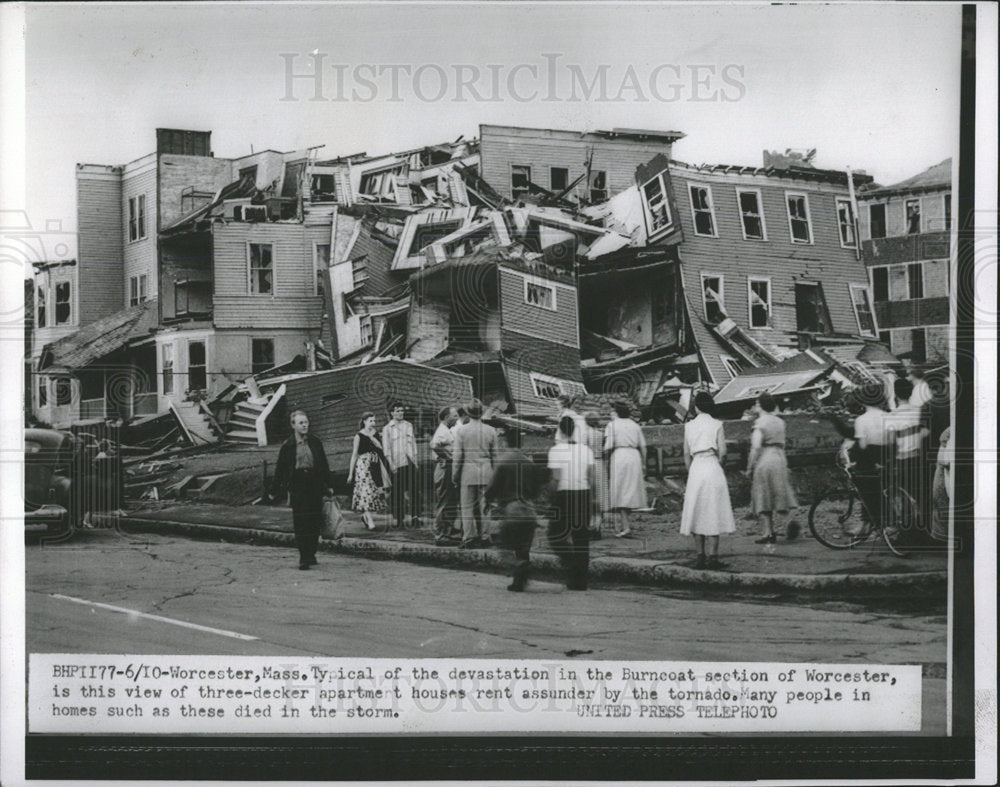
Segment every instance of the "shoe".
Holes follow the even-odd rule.
[[[727,564],[723,563],[716,557],[708,558],[707,567],[710,570],[721,570],[726,568]]]
[[[437,537],[435,540],[435,545],[444,547],[449,546],[455,546],[456,544],[455,540],[445,536],[446,537]]]
[[[415,529],[423,527],[420,517],[415,517],[411,519],[410,527]]]
[[[787,526],[786,531],[786,540],[791,541],[797,539],[801,531],[801,527],[797,521],[790,521]]]
[[[478,544],[476,540],[472,539],[473,540],[462,541],[459,545],[459,549],[474,549],[478,548]]]
[[[523,592],[525,588],[525,583],[520,583],[516,581],[507,586],[507,590],[513,592]]]
[[[706,566],[706,556],[702,554],[698,556],[696,563],[696,569],[703,570]]]
[[[298,567],[299,570],[308,570],[310,567],[308,563],[300,563]]]
[[[631,535],[631,529],[626,529],[626,530],[615,533],[615,537],[620,538],[627,537]]]
[[[318,565],[318,563],[315,557],[308,559],[307,564],[310,566],[314,566]]]
[[[485,548],[489,548],[493,546],[492,537],[486,536],[479,539],[478,540],[480,547]]]
[[[759,544],[772,544],[776,543],[776,536],[772,533],[771,535],[756,539],[754,543]]]

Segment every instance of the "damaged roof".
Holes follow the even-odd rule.
[[[135,339],[147,337],[157,325],[158,315],[157,300],[152,300],[128,308],[92,323],[74,333],[46,346],[41,354],[39,369],[57,367],[73,370],[82,368],[125,346]]]
[[[889,196],[894,194],[911,193],[927,190],[934,190],[950,187],[952,183],[952,158],[949,157],[943,161],[910,178],[888,186],[878,188],[874,188],[859,195],[860,198],[867,199],[873,197]]]
[[[225,200],[252,197],[257,191],[253,176],[248,174],[220,189],[210,202],[183,216],[160,230],[160,235],[165,235],[188,229],[194,229],[198,222],[209,215],[213,209],[222,204]]]

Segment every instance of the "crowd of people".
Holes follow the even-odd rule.
[[[547,522],[547,540],[564,565],[567,589],[586,590],[590,542],[608,532],[621,539],[632,535],[631,514],[648,508],[645,474],[647,446],[628,402],[617,402],[607,423],[597,411],[579,414],[571,397],[561,397],[557,431],[544,464],[536,462],[522,450],[519,430],[486,424],[482,402],[442,408],[428,446],[433,456],[433,532],[436,545],[473,549],[497,543],[515,555],[510,591],[523,591],[529,579],[531,549],[537,529]],[[928,473],[932,431],[941,413],[929,411],[930,393],[915,391],[912,380],[896,380],[891,413],[879,387],[860,389],[854,398],[859,410],[842,449],[868,509],[877,510],[889,467],[922,506],[931,487],[938,496],[949,487],[941,469],[931,486]],[[422,526],[423,499],[415,432],[400,401],[391,403],[388,422],[379,430],[375,413],[365,412],[355,435],[348,473],[352,509],[361,515],[367,528]],[[712,396],[703,390],[695,395],[683,430],[683,454],[687,475],[679,533],[694,536],[697,569],[721,570],[720,537],[736,531],[728,480],[723,469],[727,446],[723,422],[716,418]],[[761,525],[757,544],[777,544],[776,516],[786,513],[785,538],[796,539],[800,528],[794,517],[799,504],[791,482],[785,450],[786,426],[770,393],[758,396],[745,475],[749,478],[753,515]],[[293,433],[281,448],[271,494],[290,492],[301,570],[314,565],[324,497],[332,497],[329,470],[321,442],[308,433],[308,415],[298,410],[291,417]],[[946,465],[948,452],[938,452],[938,444],[946,445],[950,431],[938,429],[933,458]]]

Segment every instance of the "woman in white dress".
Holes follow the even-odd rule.
[[[624,402],[617,402],[613,405],[616,415],[606,427],[604,448],[609,470],[609,509],[614,512],[615,537],[625,537],[631,533],[628,514],[631,510],[647,508],[647,502],[644,477],[644,470],[646,459],[646,446],[641,428],[631,417],[631,406]]]
[[[726,452],[723,424],[712,416],[715,404],[708,392],[698,392],[693,403],[698,416],[685,424],[683,453],[688,475],[681,520],[680,534],[695,536],[698,546],[697,568],[720,569],[724,567],[718,558],[719,535],[736,531],[728,486],[721,462]]]

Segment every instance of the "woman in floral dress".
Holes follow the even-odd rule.
[[[386,511],[391,477],[376,426],[376,418],[373,412],[365,412],[361,419],[361,430],[355,435],[347,482],[354,483],[352,503],[353,510],[361,513],[369,531],[377,528],[373,514],[381,514]]]

